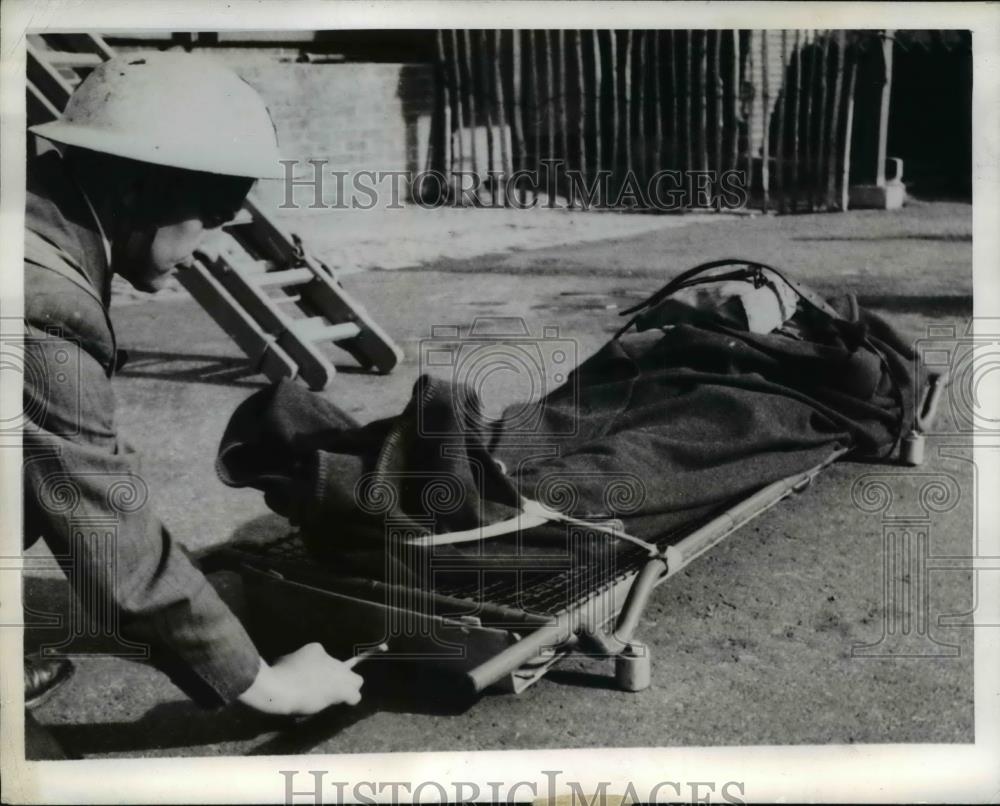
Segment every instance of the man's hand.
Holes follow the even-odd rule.
[[[256,710],[270,714],[300,716],[314,714],[336,704],[356,705],[361,699],[360,689],[364,680],[340,661],[330,656],[319,643],[310,643],[293,652],[278,659],[270,666],[263,662],[254,683],[239,698],[240,702]]]

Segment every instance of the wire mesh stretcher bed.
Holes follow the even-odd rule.
[[[609,561],[607,556],[584,563],[543,560],[533,557],[484,570],[475,582],[468,582],[469,559],[451,559],[433,566],[434,584],[422,587],[338,575],[317,565],[298,536],[294,534],[265,545],[234,545],[213,554],[208,567],[236,570],[242,576],[250,609],[250,629],[255,638],[276,651],[317,639],[335,653],[355,654],[387,641],[392,657],[417,660],[465,676],[476,693],[493,686],[519,693],[541,678],[551,666],[571,651],[616,658],[615,676],[621,689],[640,690],[649,684],[650,650],[635,638],[636,627],[654,589],[730,535],[789,496],[804,491],[822,470],[846,452],[840,449],[819,466],[771,484],[698,523],[662,536],[656,543],[660,553],[653,558],[641,546],[628,546]],[[449,584],[449,571],[460,572],[463,581]]]
[[[518,693],[542,677],[550,667],[571,652],[615,658],[615,677],[620,688],[637,691],[649,686],[651,653],[634,635],[654,589],[762,513],[807,488],[816,476],[851,449],[832,442],[828,454],[814,465],[728,499],[679,526],[630,542],[603,539],[611,535],[621,536],[621,527],[564,517],[566,552],[493,554],[485,564],[477,553],[438,552],[413,530],[414,522],[403,517],[395,530],[391,517],[384,522],[387,545],[413,547],[406,566],[417,573],[395,578],[389,563],[382,579],[345,572],[320,560],[298,533],[261,545],[231,545],[210,556],[209,567],[236,570],[243,578],[250,618],[249,629],[266,653],[288,651],[307,641],[321,641],[334,656],[356,655],[387,641],[390,655],[460,674],[475,693],[496,686]],[[897,433],[900,461],[915,464],[922,431],[932,419],[947,377],[930,376],[910,404],[900,400],[901,409],[912,408],[908,435]],[[586,538],[596,536],[586,553],[572,550],[573,538]]]

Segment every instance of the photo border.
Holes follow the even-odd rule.
[[[548,769],[592,792],[602,780],[632,783],[638,793],[661,781],[743,781],[745,801],[994,802],[1000,793],[1000,628],[979,625],[975,638],[975,745],[823,745],[371,754],[24,762],[21,629],[0,628],[0,714],[4,801],[16,803],[238,803],[283,802],[285,770],[330,770],[330,779],[349,781],[401,780],[478,781],[485,788],[488,781],[536,781],[543,794]],[[973,30],[973,221],[974,311],[976,319],[1000,318],[1000,237],[996,223],[1000,218],[1000,5],[981,3],[875,3],[473,2],[334,2],[319,0],[160,0],[153,2],[45,0],[4,0],[0,19],[2,154],[0,217],[0,319],[19,321],[23,311],[22,251],[25,162],[24,80],[26,30],[251,30],[357,28],[464,28],[559,27],[571,18],[575,28],[890,28],[969,29]],[[6,445],[0,452],[0,535],[4,557],[20,556],[20,448]],[[977,494],[979,546],[991,556],[1000,556],[1000,497]],[[21,571],[7,561],[0,568],[0,624],[15,624],[20,619]],[[998,438],[975,435],[975,460],[980,473],[980,492],[1000,488]],[[978,612],[1000,613],[1000,573],[978,573]],[[18,405],[20,385],[0,384],[4,405]],[[1000,411],[995,386],[983,404],[990,411]]]

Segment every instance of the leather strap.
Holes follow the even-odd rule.
[[[848,321],[834,310],[822,297],[811,289],[789,278],[783,271],[764,263],[737,258],[724,258],[701,264],[680,274],[644,301],[622,311],[620,315],[624,316],[648,309],[682,288],[709,282],[721,282],[731,280],[752,280],[757,287],[763,284],[763,270],[770,271],[795,291],[797,295],[817,310],[834,320],[844,322]],[[726,266],[741,266],[745,268],[707,277],[700,277],[703,273]],[[619,334],[627,329],[639,318],[634,316]]]

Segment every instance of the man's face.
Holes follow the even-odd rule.
[[[165,225],[144,233],[136,233],[132,242],[135,260],[130,262],[130,272],[126,278],[139,290],[153,292],[160,290],[177,267],[190,261],[196,248],[200,245],[208,231],[199,218],[190,218],[173,224]]]
[[[154,292],[160,290],[177,267],[189,263],[193,258],[193,254],[206,237],[232,218],[238,210],[254,181],[247,179],[157,168],[141,185],[134,202],[137,212],[132,216],[124,238],[115,244],[117,253],[112,256],[116,271],[140,291]]]

